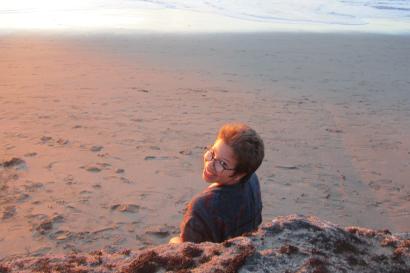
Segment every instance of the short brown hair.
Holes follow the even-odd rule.
[[[256,131],[251,128],[245,124],[241,123],[230,123],[222,126],[218,133],[217,139],[221,139],[222,140],[233,149],[235,155],[237,160],[237,164],[235,168],[235,174],[245,173],[246,177],[249,176],[258,169],[261,164],[264,157],[264,145],[263,141]]]

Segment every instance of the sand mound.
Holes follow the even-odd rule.
[[[346,273],[361,272],[384,272],[399,273],[410,272],[410,233],[392,234],[387,230],[378,231],[359,227],[351,227],[343,228],[331,223],[312,216],[307,217],[294,215],[274,218],[272,223],[262,226],[257,233],[231,239],[219,244],[206,242],[201,244],[185,243],[179,245],[167,244],[143,250],[125,250],[113,252],[97,251],[88,254],[56,255],[51,255],[40,257],[13,258],[0,263],[0,272],[117,272],[130,273],[142,272],[146,273],[155,272],[288,272],[342,272]]]

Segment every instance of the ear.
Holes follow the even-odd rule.
[[[232,180],[232,184],[236,184],[237,183],[245,176],[246,176],[246,173],[239,173],[241,174],[236,174],[234,175]]]

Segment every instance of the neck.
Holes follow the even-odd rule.
[[[220,186],[221,185],[217,182],[213,182],[215,183],[211,183],[208,187],[208,188],[212,188]]]
[[[224,183],[214,182],[209,185],[208,188],[218,187],[227,186],[231,186],[239,183],[239,181],[230,181],[232,182]]]

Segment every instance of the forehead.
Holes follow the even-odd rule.
[[[233,149],[222,140],[221,139],[217,139],[214,144],[213,146],[213,150],[216,157],[221,160],[225,160],[227,163],[236,164],[236,158]]]

